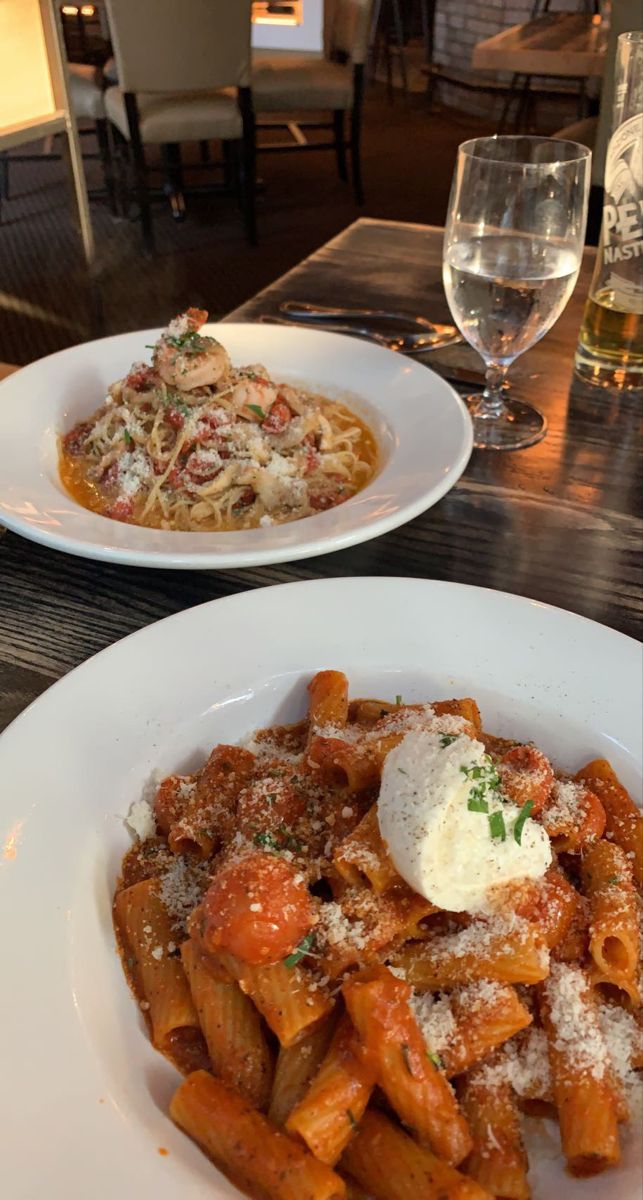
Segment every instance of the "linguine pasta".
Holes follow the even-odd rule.
[[[186,531],[239,530],[291,521],[336,506],[363,488],[374,475],[377,459],[376,441],[367,426],[341,403],[272,380],[262,364],[234,368],[224,347],[214,338],[199,333],[208,313],[193,308],[172,321],[152,349],[152,364],[135,363],[126,377],[111,385],[105,402],[90,418],[75,425],[61,440],[60,469],[63,484],[81,505],[114,519],[160,529]]]

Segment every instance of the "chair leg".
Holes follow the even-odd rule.
[[[527,133],[529,126],[529,121],[533,97],[530,90],[531,84],[531,76],[526,74],[524,77],[523,87],[516,114],[516,124],[515,128],[516,132]]]
[[[350,139],[352,184],[356,203],[361,206],[364,202],[364,196],[361,169],[361,124],[364,82],[363,77],[363,65],[355,65],[354,71],[353,106],[351,113],[351,135]]]
[[[371,82],[374,82],[379,58],[379,52],[381,36],[380,25],[382,4],[382,0],[374,0],[371,18],[371,23],[369,35],[369,75]]]
[[[168,143],[162,145],[162,155],[166,172],[167,181],[164,190],[169,200],[173,219],[179,223],[186,219],[186,208],[183,190],[181,152],[179,143]]]
[[[234,152],[234,143],[227,141],[222,141],[222,147],[224,184],[227,191],[231,193],[240,194],[238,175],[238,158]]]
[[[501,114],[496,132],[499,134],[503,133],[508,122],[511,105],[513,100],[517,98],[518,90],[519,73],[514,73],[506,93]]]
[[[347,182],[348,178],[345,145],[344,119],[344,110],[339,109],[333,111],[333,119],[335,150],[339,177],[342,181]]]
[[[95,121],[97,140],[104,182],[110,210],[114,216],[117,212],[115,182],[108,123],[106,119],[102,118]]]
[[[117,215],[122,218],[127,217],[129,196],[128,177],[130,159],[129,144],[117,126],[111,124],[109,130],[113,154],[112,159],[114,170],[115,194]]]
[[[124,92],[124,98],[130,134],[130,142],[136,175],[137,196],[139,202],[141,226],[144,250],[151,255],[154,251],[154,239],[150,198],[147,183],[146,166],[143,145],[141,141],[136,98],[132,92]]]
[[[240,180],[242,209],[247,239],[251,245],[257,244],[256,219],[256,124],[250,88],[242,87],[238,91],[238,100],[242,118],[243,130],[241,145]]]
[[[210,162],[210,143],[206,140],[201,140],[199,143],[200,158],[202,163],[206,164]]]
[[[9,155],[7,151],[0,152],[0,200],[8,200],[10,195],[9,184]]]
[[[394,26],[397,45],[397,50],[403,91],[407,99],[409,93],[406,54],[402,14],[399,0],[392,0]]]

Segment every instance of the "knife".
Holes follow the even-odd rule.
[[[321,322],[327,320],[366,320],[389,321],[414,326],[422,330],[442,335],[452,334],[454,338],[462,338],[454,325],[436,323],[420,315],[414,315],[396,310],[384,310],[368,308],[351,308],[322,306],[305,302],[284,301],[279,304],[280,311],[294,318]]]

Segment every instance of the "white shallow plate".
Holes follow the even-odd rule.
[[[160,335],[160,330],[129,333],[73,347],[25,367],[0,384],[0,522],[28,538],[72,554],[131,565],[172,568],[231,568],[294,560],[332,551],[373,538],[411,519],[438,501],[458,481],[472,450],[471,419],[456,392],[434,372],[402,355],[338,334],[278,326],[230,323],[203,327],[226,345],[235,366],[261,361],[275,380],[301,385],[345,402],[367,421],[378,440],[382,465],[375,479],[356,496],[334,509],[288,524],[250,530],[219,533],[189,533],[154,530],[121,523],[83,509],[66,493],[59,479],[57,437],[102,404],[109,384],[125,375],[134,361],[150,359],[149,345]]]
[[[407,701],[472,694],[479,700],[488,729],[535,739],[564,768],[574,769],[593,755],[607,755],[628,786],[637,791],[641,767],[641,656],[639,644],[607,628],[539,603],[493,591],[431,581],[357,578],[298,583],[235,595],[171,617],[114,645],[70,674],[32,705],[0,738],[0,832],[4,846],[0,867],[0,930],[3,1014],[0,1024],[2,1175],[6,1200],[35,1200],[37,1196],[187,1200],[238,1195],[165,1115],[178,1075],[149,1045],[115,953],[109,906],[120,859],[128,842],[120,819],[152,773],[197,765],[216,741],[233,741],[259,725],[293,720],[304,712],[306,682],[316,669],[333,666],[349,673],[352,695],[403,696]],[[639,1169],[630,1144],[618,1169],[591,1182],[572,1181],[550,1157],[558,1136],[550,1122],[531,1159],[535,1200],[568,1197],[578,1200],[639,1200]]]

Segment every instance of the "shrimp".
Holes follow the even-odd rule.
[[[165,383],[181,392],[187,392],[197,388],[217,385],[225,381],[231,370],[231,361],[225,348],[213,337],[201,335],[199,331],[207,319],[208,311],[191,308],[171,322],[156,344],[153,356],[154,366]]]

